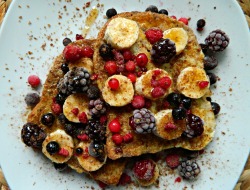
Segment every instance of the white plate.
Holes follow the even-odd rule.
[[[62,41],[65,35],[73,40],[76,33],[81,33],[81,27],[83,27],[86,14],[83,10],[84,2],[79,0],[72,0],[72,2],[43,0],[22,0],[13,2],[6,16],[0,32],[0,82],[1,86],[0,95],[0,124],[1,128],[0,135],[0,161],[8,182],[13,190],[29,190],[34,189],[38,190],[61,189],[89,189],[93,186],[97,186],[94,181],[74,172],[62,173],[55,171],[51,163],[38,152],[24,146],[20,139],[21,126],[25,123],[26,107],[23,99],[27,92],[31,91],[26,82],[27,78],[30,74],[36,74],[40,76],[43,83],[49,67],[53,59],[63,48]],[[194,29],[198,19],[205,18],[207,22],[204,32],[196,35],[201,43],[212,29],[221,28],[232,38],[230,44],[226,51],[218,55],[219,65],[215,70],[221,80],[216,84],[217,88],[213,89],[214,93],[213,100],[219,103],[222,108],[218,119],[218,123],[214,140],[207,148],[206,153],[197,161],[201,164],[202,172],[197,181],[189,182],[174,183],[175,175],[169,175],[160,179],[160,186],[165,189],[166,185],[170,189],[180,189],[184,187],[199,189],[232,189],[239,177],[249,152],[249,144],[250,124],[249,120],[250,106],[250,87],[249,82],[250,68],[249,64],[250,56],[250,41],[248,27],[242,12],[236,1],[230,0],[197,0],[189,1],[177,0],[173,1],[169,0],[162,1],[152,0],[150,2],[138,0],[116,1],[92,0],[90,7],[85,10],[90,11],[92,6],[103,3],[105,7],[99,7],[99,13],[98,20],[92,28],[88,37],[95,37],[98,31],[95,26],[101,26],[104,22],[103,16],[108,8],[115,7],[118,12],[135,10],[144,11],[148,5],[153,4],[168,10],[170,15],[191,17],[189,26]],[[46,42],[45,51],[40,47]],[[66,4],[67,11],[63,10]],[[75,7],[80,8],[78,12]]]

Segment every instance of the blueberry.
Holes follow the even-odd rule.
[[[65,163],[53,163],[54,167],[57,171],[61,171],[60,172],[65,170],[66,168],[67,170],[68,165]]]
[[[208,76],[210,81],[210,85],[215,84],[217,81],[217,76],[213,73],[207,73]]]
[[[220,105],[219,104],[215,102],[211,102],[212,109],[214,113],[214,115],[218,115],[218,114],[220,111]]]
[[[62,113],[61,112],[58,116],[58,119],[61,125],[65,125],[68,121],[69,122],[65,115]]]
[[[67,123],[64,125],[64,129],[66,133],[72,136],[75,134],[76,128],[72,123]]]
[[[172,106],[176,108],[177,106],[178,108],[181,102],[181,95],[177,93],[172,93],[167,96],[167,100],[170,104]]]
[[[69,70],[68,64],[67,63],[63,63],[61,66],[61,70],[62,70],[64,74],[68,72]]]
[[[69,38],[64,38],[63,43],[64,46],[66,46],[72,42]]]
[[[191,98],[190,98],[183,96],[181,102],[182,106],[186,109],[190,109],[192,101]]]
[[[41,119],[41,123],[47,126],[49,126],[49,127],[53,125],[55,118],[55,116],[51,113],[45,113],[47,114],[42,115]]]
[[[148,11],[158,13],[158,8],[156,6],[152,5],[148,6],[150,7],[147,7],[145,11]]]
[[[112,8],[110,10],[109,8],[106,12],[106,16],[109,18],[113,17],[113,16],[117,15],[117,13],[116,9]]]
[[[63,105],[66,99],[66,96],[64,94],[58,93],[55,98],[56,103],[61,104],[59,105]]]
[[[182,108],[176,108],[172,110],[172,115],[174,120],[181,120],[185,118],[186,118],[187,113],[186,115],[186,109],[181,107]]]
[[[204,19],[199,19],[197,22],[197,28],[203,28],[204,27],[206,23]]]
[[[37,104],[38,104],[40,100],[40,96],[36,93],[28,93],[25,97],[25,101],[27,105],[28,106],[33,107]]]
[[[112,52],[112,48],[111,45],[105,43],[101,45],[99,49],[100,56],[105,59],[110,58],[114,57],[113,56]]]
[[[166,9],[162,9],[158,12],[161,14],[163,14],[168,15],[168,11]]]
[[[217,59],[213,56],[209,56],[207,54],[204,58],[204,69],[207,70],[211,70],[215,68],[218,64],[218,63]]]
[[[76,149],[76,154],[79,155],[83,153],[83,149],[79,147],[77,148]]]
[[[60,148],[59,144],[57,142],[53,141],[49,142],[46,146],[46,149],[48,153],[52,155],[58,153]]]
[[[104,145],[100,143],[95,142],[91,142],[89,146],[89,154],[94,157],[99,157],[103,155],[104,153]]]

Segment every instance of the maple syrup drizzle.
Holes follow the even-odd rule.
[[[93,7],[86,19],[85,21],[85,25],[82,31],[82,35],[84,39],[87,35],[91,27],[94,23],[99,13],[98,9],[95,7]]]

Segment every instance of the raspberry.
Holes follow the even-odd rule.
[[[88,120],[87,116],[85,112],[83,112],[79,114],[78,118],[81,123],[85,124],[89,121]]]
[[[133,55],[131,51],[129,50],[124,50],[123,52],[123,56],[125,61],[128,61],[133,59]]]
[[[153,88],[153,90],[151,92],[152,97],[154,98],[158,98],[164,95],[165,94],[165,90],[163,88],[159,87],[157,87]]]
[[[77,138],[82,141],[88,141],[89,139],[88,135],[84,134],[81,134],[77,135]]]
[[[136,57],[136,62],[139,67],[145,67],[146,66],[148,62],[148,58],[145,53],[139,53]]]
[[[84,39],[82,35],[80,34],[76,34],[76,40],[79,40]]]
[[[105,64],[104,69],[109,73],[107,74],[112,75],[116,73],[117,71],[117,66],[115,61],[107,61]]]
[[[121,125],[118,119],[119,118],[116,118],[114,119],[110,122],[108,126],[110,131],[113,133],[119,133],[121,128]]]
[[[186,25],[188,25],[189,20],[187,19],[189,18],[182,17],[177,20],[181,22],[182,22]]]
[[[85,57],[92,58],[94,53],[94,51],[90,46],[86,46],[84,47],[83,47],[82,51],[82,55]]]
[[[128,184],[132,182],[131,178],[128,174],[124,173],[121,175],[121,177],[119,181],[119,185],[124,185]]]
[[[165,130],[173,130],[177,129],[177,126],[172,123],[167,123],[164,127]]]
[[[28,78],[28,82],[31,86],[31,87],[35,88],[35,87],[39,86],[40,82],[40,78],[38,76],[34,75],[30,75]]]
[[[153,44],[158,41],[163,37],[163,31],[159,29],[153,28],[149,29],[145,32],[146,37],[151,44]]]
[[[65,157],[69,156],[69,151],[67,149],[61,148],[58,153],[60,155],[64,156]]]
[[[63,112],[61,105],[57,103],[52,103],[52,104],[51,108],[54,114],[57,115],[58,115]]]
[[[170,154],[166,156],[166,162],[167,166],[173,169],[179,166],[180,162],[180,156],[177,154]]]
[[[170,87],[172,82],[170,78],[168,77],[163,77],[159,79],[158,82],[160,87],[166,90],[167,89]]]
[[[198,82],[199,87],[202,89],[206,88],[209,84],[209,82],[207,81],[202,81]]]
[[[70,111],[76,116],[77,116],[79,112],[79,109],[78,108],[74,108]]]
[[[123,141],[123,137],[119,134],[114,134],[112,137],[113,142],[117,145],[121,145]]]
[[[66,60],[69,61],[73,62],[79,60],[83,55],[82,50],[79,46],[75,45],[68,45],[64,48],[63,53],[63,55]]]
[[[137,109],[143,108],[145,105],[145,100],[143,96],[139,95],[135,95],[133,98],[132,102],[132,106]]]
[[[126,70],[130,72],[131,72],[135,71],[136,66],[134,61],[128,61],[125,65]]]
[[[128,133],[123,136],[123,140],[125,143],[129,143],[129,142],[133,141],[133,135],[130,133]]]
[[[154,174],[156,164],[155,166],[155,163],[151,160],[147,159],[145,160],[137,161],[134,166],[133,169],[133,171],[135,175],[135,177],[141,180],[145,180],[148,181],[152,179]]]
[[[130,72],[127,76],[133,84],[134,83],[136,82],[136,75],[131,73]]]
[[[119,81],[117,79],[113,78],[109,80],[108,83],[109,87],[113,90],[117,90],[119,87]]]

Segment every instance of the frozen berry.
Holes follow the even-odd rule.
[[[94,51],[90,46],[86,46],[82,48],[82,55],[85,57],[92,58],[94,53]]]
[[[184,108],[176,108],[172,110],[172,115],[174,120],[181,120],[185,118],[186,118],[186,109]]]
[[[119,87],[119,81],[115,78],[111,78],[108,82],[109,87],[113,90],[117,90]]]
[[[183,95],[182,94],[181,100],[181,104],[184,108],[188,110],[189,109],[190,109],[192,102],[191,98],[187,97],[186,97]]]
[[[82,35],[80,34],[76,34],[76,40],[79,40],[84,39]]]
[[[125,143],[129,143],[129,142],[133,141],[133,137],[132,133],[128,133],[123,136],[123,140]]]
[[[204,19],[199,19],[197,22],[197,29],[198,31],[202,31],[206,23]]]
[[[166,156],[166,160],[167,166],[173,169],[179,166],[180,162],[180,156],[177,154],[169,154]]]
[[[220,111],[220,105],[219,104],[215,102],[211,102],[212,109],[214,113],[214,115],[218,115],[218,114]]]
[[[181,22],[182,22],[186,25],[188,25],[189,20],[187,19],[189,18],[182,17],[177,20]]]
[[[128,174],[124,173],[123,173],[120,178],[119,183],[119,185],[126,185],[132,182],[131,178]]]
[[[63,105],[66,99],[66,96],[64,94],[60,93],[58,93],[55,98],[55,102],[61,105]]]
[[[207,87],[208,87],[209,83],[209,81],[199,81],[198,84],[201,89],[203,89]]]
[[[40,96],[36,93],[28,93],[25,97],[25,101],[27,105],[28,106],[32,107],[36,106],[39,102],[40,100]]]
[[[188,114],[186,120],[186,128],[182,135],[189,138],[192,138],[202,135],[202,134],[204,130],[204,125],[203,121],[199,116],[192,114]]]
[[[30,75],[28,78],[28,83],[32,86],[30,87],[35,88],[39,86],[40,84],[40,78],[38,76],[34,75]]]
[[[123,137],[119,134],[113,134],[112,137],[112,141],[117,145],[121,145],[123,141]]]
[[[73,62],[78,60],[83,56],[82,54],[82,50],[79,46],[75,45],[69,45],[65,47],[63,51],[63,55],[65,59],[65,60]]]
[[[208,37],[207,38],[206,36],[205,43],[208,47],[211,50],[216,52],[223,51],[229,44],[230,39],[229,38],[227,34],[223,31],[219,29],[215,30],[211,32],[210,32]]]
[[[59,144],[55,141],[53,141],[49,142],[46,146],[46,149],[48,153],[52,155],[58,153],[60,148]]]
[[[68,64],[67,63],[63,63],[61,66],[61,70],[62,70],[64,74],[68,72],[69,70]]]
[[[79,114],[78,117],[79,121],[84,124],[85,124],[89,121],[88,120],[87,116],[85,112],[83,112]]]
[[[118,118],[116,118],[111,121],[110,122],[108,126],[110,131],[113,133],[119,133],[121,129],[121,125]]]
[[[112,75],[116,73],[117,71],[117,66],[115,61],[107,61],[105,64],[104,69],[109,73],[107,74]]]
[[[145,11],[148,11],[158,13],[158,8],[156,6],[152,5],[151,5],[147,7]]]
[[[69,122],[65,115],[62,113],[61,112],[58,116],[58,119],[61,125],[65,125],[68,121]]]
[[[159,14],[163,14],[168,15],[168,11],[165,9],[161,9],[159,12]]]
[[[63,45],[66,46],[70,44],[72,42],[71,39],[67,38],[64,38],[63,41]]]
[[[65,157],[69,156],[69,151],[67,149],[63,148],[61,148],[58,153],[60,155]]]
[[[71,136],[73,136],[75,134],[76,130],[75,124],[74,126],[72,123],[66,123],[64,126],[64,128],[65,132]]]
[[[159,79],[158,82],[159,86],[164,89],[166,90],[170,87],[172,82],[170,78],[168,77],[163,77]]]
[[[56,170],[61,172],[67,169],[68,165],[65,163],[53,163],[54,167]]]
[[[125,65],[126,70],[130,72],[131,72],[135,71],[136,66],[134,61],[128,61]]]
[[[55,116],[51,113],[45,113],[47,114],[42,115],[41,119],[41,123],[47,126],[49,126],[49,127],[53,125],[55,118]]]
[[[208,45],[202,43],[200,44],[199,44],[203,53],[206,54],[208,51]]]
[[[173,16],[171,16],[169,17],[176,20],[178,18],[174,15],[171,15]]]
[[[152,29],[148,29],[145,33],[146,37],[151,44],[153,44],[160,40],[163,36],[163,31],[161,29],[155,28],[150,28]]]
[[[143,96],[139,95],[135,95],[133,98],[132,102],[131,102],[133,107],[137,109],[143,108],[145,105],[145,100]]]
[[[117,13],[116,9],[112,8],[111,8],[106,11],[106,15],[109,19],[110,18],[114,16],[118,14]]]
[[[93,85],[91,85],[87,91],[87,95],[89,99],[95,99],[99,98],[101,93],[98,87],[97,87]]]
[[[215,68],[216,66],[217,68],[218,62],[215,56],[210,56],[206,55],[204,58],[204,69],[207,70],[211,70]]]
[[[128,61],[133,59],[133,55],[131,51],[129,50],[124,50],[123,52],[123,56],[125,61]]]
[[[75,149],[77,155],[79,155],[83,153],[83,149],[79,147],[77,149],[76,147],[76,151]]]
[[[112,58],[113,54],[112,53],[112,49],[111,45],[105,43],[101,45],[99,49],[100,56],[105,59],[110,58]]]
[[[52,112],[56,115],[60,115],[58,114],[62,113],[63,110],[61,105],[57,103],[52,103],[51,110],[52,108]]]
[[[217,76],[213,73],[207,73],[208,77],[209,77],[210,85],[215,84],[217,81]]]
[[[162,97],[165,93],[166,92],[163,88],[159,87],[157,87],[153,88],[153,90],[151,92],[151,94],[153,98],[157,98]]]
[[[177,93],[170,93],[167,97],[166,99],[171,106],[175,108],[178,108],[181,103],[181,94]]]
[[[135,175],[135,177],[141,180],[143,180],[148,181],[152,179],[154,175],[156,165],[153,161],[149,159],[144,159],[146,160],[141,160],[136,162],[133,168],[133,171]]]
[[[184,160],[186,161],[182,161],[180,165],[178,166],[178,170],[181,176],[186,179],[191,180],[195,178],[199,175],[200,171],[200,167],[199,166],[195,161],[189,160]]]
[[[133,84],[134,83],[136,82],[136,78],[137,78],[135,74],[131,73],[130,72],[127,76]]]
[[[177,127],[174,123],[168,122],[170,123],[167,123],[164,127],[165,130],[170,131],[168,130],[173,130],[177,129]]]
[[[148,58],[146,54],[144,53],[139,53],[136,57],[136,62],[139,67],[145,67],[146,66],[148,62]]]

